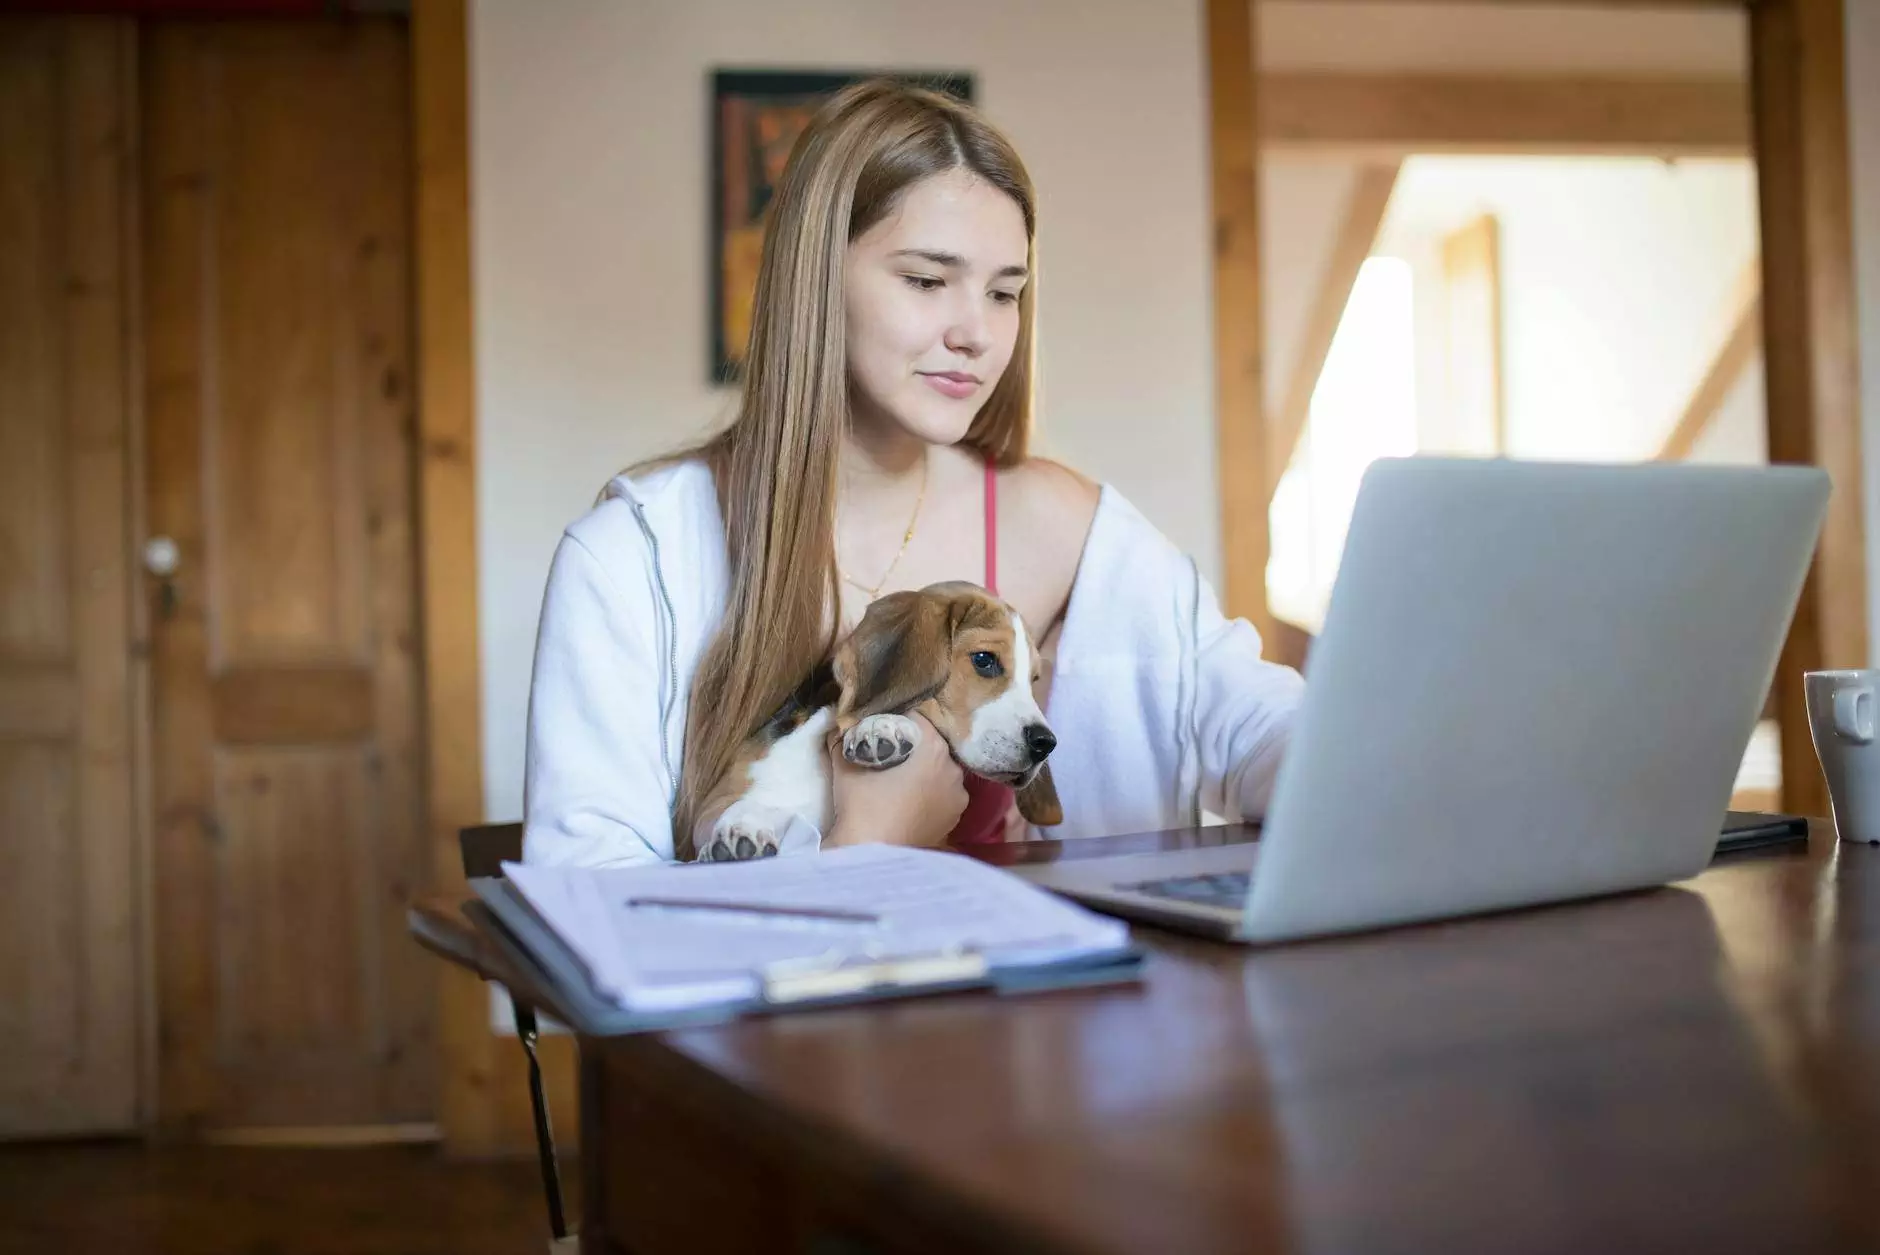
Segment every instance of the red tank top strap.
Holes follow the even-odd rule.
[[[998,591],[997,574],[997,502],[996,469],[992,461],[987,461],[984,470],[985,477],[984,498],[985,520],[985,588],[996,595]]]
[[[1013,792],[1010,787],[970,774],[964,779],[969,804],[948,840],[953,845],[1001,843],[1005,840],[1005,820],[1013,801]],[[997,596],[997,506],[996,467],[988,460],[984,470],[985,556],[984,586]]]

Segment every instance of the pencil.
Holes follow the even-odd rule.
[[[880,923],[880,917],[876,914],[821,907],[790,907],[699,899],[643,897],[627,900],[629,908],[645,906],[720,911],[779,917],[804,918],[856,923]]]

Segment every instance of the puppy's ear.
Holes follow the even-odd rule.
[[[892,593],[874,602],[849,638],[837,648],[832,668],[841,693],[837,708],[837,727],[844,731],[863,718],[874,714],[903,713],[934,695],[945,684],[951,664],[952,623],[948,599],[914,591]]]
[[[1049,763],[1042,765],[1030,783],[1016,792],[1016,802],[1021,815],[1030,823],[1044,828],[1062,824],[1064,816],[1061,802],[1056,790]]]
[[[976,616],[984,623],[998,620],[987,618],[988,612],[995,610],[995,600],[982,586],[964,581],[949,581],[929,585],[920,591],[920,595],[943,605],[949,638]]]

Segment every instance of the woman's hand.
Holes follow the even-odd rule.
[[[824,847],[872,842],[916,846],[940,846],[954,829],[968,802],[962,769],[953,758],[947,742],[926,719],[916,714],[908,716],[921,733],[912,754],[898,765],[884,769],[857,767],[845,759],[839,737],[829,747],[835,817],[831,832],[824,835]]]

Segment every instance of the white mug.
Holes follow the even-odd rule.
[[[1806,701],[1813,743],[1828,785],[1835,829],[1841,839],[1880,845],[1880,710],[1880,670],[1837,670],[1806,673],[1805,680]]]

